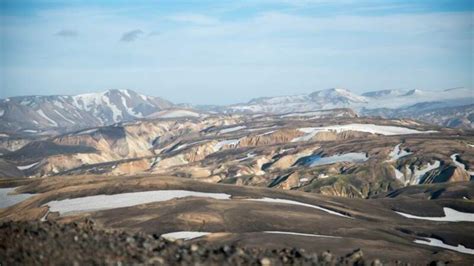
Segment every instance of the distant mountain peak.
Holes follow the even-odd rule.
[[[92,93],[86,93],[70,96],[63,96],[59,95],[51,96],[26,96],[12,97],[11,100],[0,100],[1,119],[5,121],[5,127],[0,126],[0,130],[14,131],[18,129],[26,128],[35,129],[68,128],[76,129],[86,126],[100,126],[142,118],[162,110],[172,107],[172,103],[157,97],[146,96],[129,89],[110,89],[105,91]]]
[[[407,93],[407,91],[406,90],[394,89],[389,89],[385,90],[371,91],[363,93],[362,96],[370,98],[375,98],[392,97],[396,97]]]
[[[418,89],[411,89],[413,90],[409,90],[404,96],[420,95],[422,95],[424,92],[422,90]]]
[[[368,101],[365,97],[355,94],[348,90],[344,88],[331,88],[329,89],[321,90],[314,92],[309,95],[312,99],[317,101],[322,100],[328,101],[332,103],[347,103],[345,104],[354,103],[365,103]]]

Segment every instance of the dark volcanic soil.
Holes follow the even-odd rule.
[[[91,221],[87,221],[83,223],[62,224],[49,222],[5,222],[0,224],[0,265],[114,265],[145,264],[168,265],[280,265],[284,264],[303,265],[332,265],[336,264],[351,265],[381,265],[378,260],[369,262],[364,260],[363,252],[359,250],[338,259],[329,252],[320,254],[308,253],[300,249],[284,249],[278,250],[241,248],[232,246],[212,247],[199,242],[187,243],[182,241],[170,242],[156,235],[136,234],[115,231],[107,232],[95,228]]]

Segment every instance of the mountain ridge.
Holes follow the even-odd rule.
[[[4,99],[0,99],[0,119],[4,121],[0,126],[0,130],[8,131],[23,130],[29,130],[33,131],[54,128],[64,128],[73,129],[94,126],[99,126],[138,119],[165,109],[174,106],[174,104],[159,97],[155,97],[139,94],[131,90],[122,90],[113,89],[100,92],[74,95],[26,96],[17,96]]]
[[[474,102],[474,96],[471,89],[462,87],[438,91],[414,89],[390,89],[373,91],[357,94],[345,88],[334,88],[319,90],[304,94],[254,98],[246,102],[229,105],[209,105],[175,104],[162,98],[140,94],[130,89],[112,89],[95,93],[87,93],[75,95],[23,96],[18,96],[0,99],[0,131],[8,133],[22,131],[26,133],[38,133],[45,130],[58,130],[67,131],[131,121],[140,119],[168,118],[172,116],[191,117],[200,117],[200,112],[213,113],[248,113],[253,114],[260,113],[283,114],[307,112],[343,108],[349,108],[364,116],[377,115],[393,118],[402,118],[406,117],[444,126],[449,125],[466,128],[474,128],[472,108],[458,108],[459,112],[452,112],[447,115],[442,108],[461,106],[467,106]],[[443,115],[443,119],[438,119],[436,114]],[[166,110],[177,110],[174,112],[163,112]],[[454,123],[448,121],[463,121]]]

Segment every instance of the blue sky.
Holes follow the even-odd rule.
[[[446,1],[442,0],[422,1],[328,0],[192,1],[44,1],[0,0],[0,98],[21,95],[75,94],[117,88],[129,88],[148,95],[160,96],[175,102],[186,102],[198,104],[226,104],[246,101],[254,97],[305,93],[333,87],[343,87],[356,92],[385,89],[414,88],[435,90],[463,86],[473,88],[473,7],[473,1]]]

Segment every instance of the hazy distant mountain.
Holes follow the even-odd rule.
[[[444,127],[463,128],[474,128],[474,104],[464,105],[459,106],[453,105],[449,106],[449,102],[423,102],[408,107],[393,109],[383,108],[362,110],[361,114],[369,116],[379,116],[385,118],[399,118],[401,117],[414,119],[433,124],[436,124]]]
[[[0,132],[25,133],[35,134],[40,130],[55,130],[64,131],[104,125],[144,118],[198,117],[203,114],[196,110],[204,110],[210,113],[268,113],[279,114],[303,112],[341,108],[350,108],[362,115],[371,116],[375,115],[392,118],[411,118],[444,126],[472,128],[474,94],[470,88],[457,88],[440,91],[432,91],[415,89],[411,90],[383,90],[368,92],[358,95],[346,89],[338,88],[317,91],[309,94],[255,98],[246,103],[224,106],[196,106],[185,104],[175,105],[158,97],[145,96],[130,90],[110,90],[99,93],[82,94],[73,96],[25,96],[0,99]]]
[[[0,130],[10,132],[20,130],[33,133],[38,130],[67,128],[70,129],[105,125],[142,118],[174,105],[170,102],[157,97],[153,97],[142,95],[130,90],[109,90],[98,93],[81,94],[73,96],[23,96],[0,99]]]
[[[323,109],[328,109],[350,107],[357,105],[362,105],[367,103],[367,99],[365,97],[357,95],[345,89],[337,88],[317,91],[307,95],[280,96],[274,97],[264,97],[251,100],[247,103],[228,106],[227,110],[231,112],[260,112],[277,113],[300,112],[311,111]]]
[[[363,96],[376,99],[376,98],[391,97],[395,97],[400,96],[407,93],[407,92],[402,90],[398,90],[394,89],[396,90],[384,90],[367,92],[362,94],[362,96]]]
[[[280,113],[308,111],[322,109],[345,108],[351,108],[358,111],[364,109],[388,108],[393,109],[411,106],[418,103],[425,102],[442,101],[440,102],[451,101],[450,106],[458,106],[473,103],[474,97],[472,90],[467,88],[459,88],[440,91],[428,91],[416,89],[410,90],[384,90],[368,92],[358,95],[346,89],[338,88],[333,88],[302,95],[269,97],[253,99],[247,103],[231,105],[226,109],[230,112],[259,112]]]
[[[444,126],[457,127],[472,128],[473,124],[471,120],[474,115],[472,105],[474,102],[474,92],[468,88],[457,88],[438,91],[432,91],[416,89],[408,90],[381,90],[368,92],[358,95],[346,89],[338,88],[333,88],[302,95],[269,97],[259,98],[251,100],[247,103],[231,105],[227,107],[227,112],[247,112],[256,113],[260,112],[275,113],[280,113],[301,112],[326,109],[341,108],[351,108],[363,115],[375,115],[393,118],[400,118],[405,117],[419,120]]]
[[[332,107],[333,104],[335,108],[336,107],[346,107],[350,106],[354,104],[364,104],[368,102],[368,101],[365,97],[357,95],[353,93],[348,90],[340,88],[331,88],[333,89],[322,90],[311,93],[309,96],[313,102],[317,102],[324,107]]]

